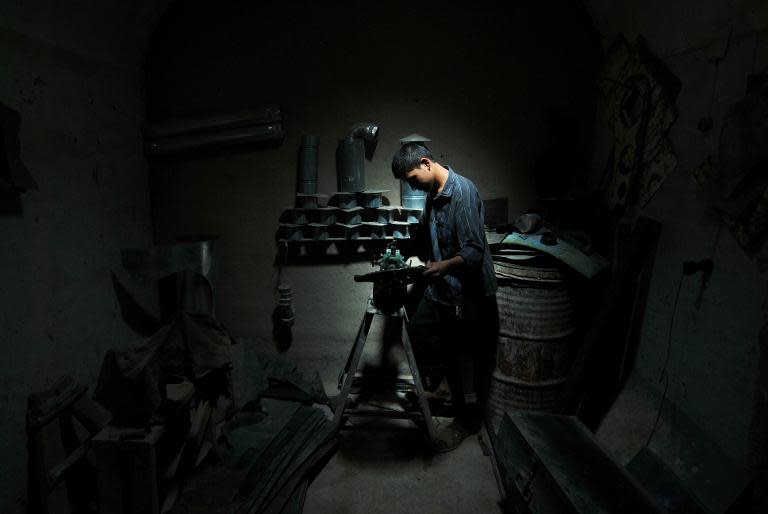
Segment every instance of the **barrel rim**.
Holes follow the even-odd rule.
[[[535,389],[552,387],[556,387],[565,383],[567,378],[566,376],[559,378],[534,382],[524,381],[500,372],[497,367],[492,374],[492,378],[497,379],[498,381],[518,386],[522,388],[531,389]]]

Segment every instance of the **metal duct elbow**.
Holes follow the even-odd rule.
[[[348,137],[353,138],[362,138],[367,141],[374,142],[377,138],[379,130],[379,126],[373,123],[358,123],[352,127]]]
[[[379,131],[379,125],[369,122],[362,122],[354,125],[351,129],[349,135],[344,139],[347,141],[361,140],[364,144],[364,154],[366,159],[371,160],[376,148]]]
[[[371,160],[376,147],[379,130],[379,126],[373,123],[358,123],[352,127],[348,135],[341,140],[337,149],[337,174],[339,191],[348,192],[358,192],[365,190],[364,159]]]

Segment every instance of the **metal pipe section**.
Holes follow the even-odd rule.
[[[376,145],[380,126],[372,123],[358,123],[352,127],[348,135],[340,141],[337,150],[337,180],[339,192],[359,192],[365,190],[364,159],[371,159]]]
[[[303,135],[299,155],[299,164],[297,184],[297,192],[305,194],[317,194],[318,163],[319,159],[319,137],[315,135]]]

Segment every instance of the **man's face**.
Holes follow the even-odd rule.
[[[407,181],[410,186],[415,189],[427,192],[430,192],[434,184],[434,177],[429,166],[422,162],[418,167],[412,169],[404,174],[403,179]]]

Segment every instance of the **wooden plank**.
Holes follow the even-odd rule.
[[[83,447],[72,426],[70,407],[86,393],[88,387],[79,385],[68,374],[58,379],[49,389],[28,395],[27,429],[30,463],[29,472],[29,511],[44,514],[68,513],[72,510],[69,500],[68,488],[62,483],[66,474],[85,454],[87,446]]]
[[[400,308],[404,319],[402,330],[402,337],[403,345],[411,371],[413,378],[414,385],[419,403],[430,440],[433,444],[437,444],[437,436],[430,410],[423,386],[415,356],[407,330],[407,325],[409,321],[404,309]]]
[[[95,465],[97,469],[97,476],[99,507],[100,514],[158,514],[160,506],[158,487],[158,474],[155,448],[165,431],[165,427],[158,425],[152,426],[148,432],[141,430],[136,433],[143,436],[134,438],[125,438],[126,434],[133,434],[117,427],[108,425],[92,439],[92,445]]]
[[[156,454],[155,445],[158,435],[150,433],[144,440],[129,440],[121,442],[122,457],[125,459],[127,471],[126,475],[127,489],[130,493],[125,496],[127,503],[126,514],[159,514],[160,502],[158,487],[158,472],[156,464]],[[159,427],[154,427],[153,430],[163,430]]]
[[[112,417],[111,413],[100,404],[84,395],[72,405],[72,412],[76,419],[90,432],[94,434],[101,430],[111,421]]]
[[[67,489],[65,485],[55,488],[49,487],[49,481],[47,463],[51,462],[60,461],[65,458],[64,451],[61,440],[61,431],[58,423],[49,423],[41,426],[29,433],[30,459],[28,500],[30,513],[45,514],[69,514],[71,511],[68,498]]]
[[[82,397],[88,389],[86,385],[77,385],[68,375],[57,381],[51,389],[42,392],[31,394],[28,399],[27,424],[30,430],[35,430],[48,423]]]
[[[340,393],[336,399],[334,409],[334,421],[338,427],[342,424],[343,415],[356,371],[357,371],[374,315],[367,310],[361,322],[356,340],[348,360],[348,365],[345,370],[346,374]]]
[[[97,497],[99,514],[124,514],[123,501],[123,486],[121,474],[121,459],[119,445],[108,438],[108,428],[106,428],[92,440],[92,450],[93,462],[96,469],[97,484]]]
[[[81,459],[85,456],[90,446],[90,441],[88,440],[73,451],[63,460],[48,470],[47,477],[48,490],[52,490],[62,482],[67,472]]]

